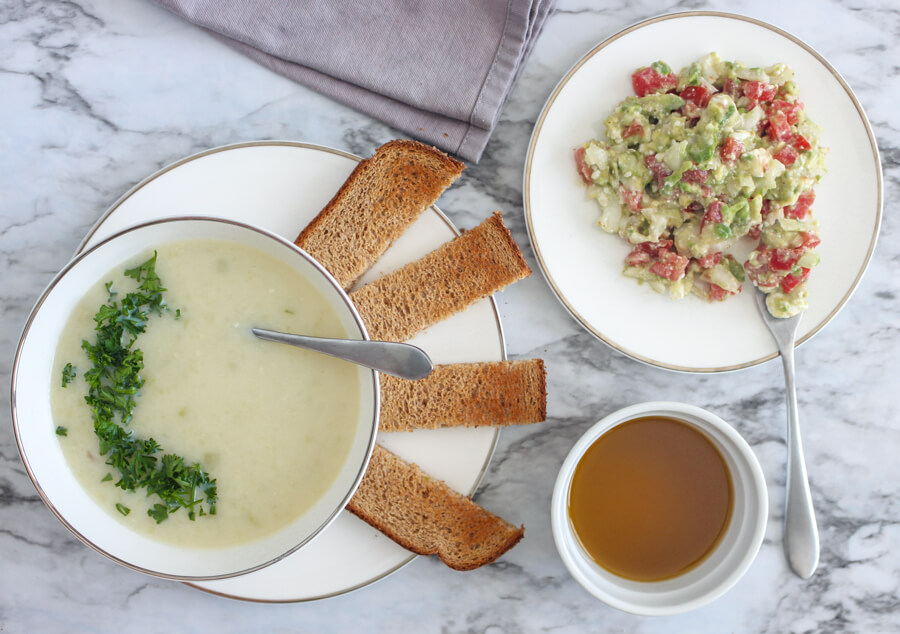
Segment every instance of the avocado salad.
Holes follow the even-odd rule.
[[[775,317],[789,317],[807,308],[807,278],[820,259],[814,248],[820,243],[818,225],[810,210],[816,195],[812,189],[824,173],[825,150],[818,146],[819,128],[808,118],[790,68],[782,62],[766,68],[750,68],[739,62],[724,61],[712,52],[675,74],[663,61],[638,70],[631,76],[635,95],[627,97],[604,122],[607,141],[591,140],[575,150],[576,168],[601,209],[600,228],[625,238],[633,248],[625,260],[624,274],[680,299],[692,292],[710,301],[721,301],[739,293],[746,278],[767,294],[768,309]],[[730,251],[742,239],[756,246],[742,263]]]

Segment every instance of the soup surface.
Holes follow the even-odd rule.
[[[604,433],[585,453],[577,465],[570,490],[569,513],[576,534],[584,549],[600,566],[621,577],[638,581],[660,581],[684,574],[698,565],[715,549],[728,527],[733,505],[733,489],[730,473],[723,457],[707,436],[689,424],[673,419],[655,416],[625,422]]]
[[[318,336],[343,338],[349,336],[328,300],[305,278],[280,260],[255,248],[218,240],[188,240],[159,246],[156,270],[162,281],[169,312],[150,316],[146,330],[133,345],[144,353],[143,386],[137,399],[133,420],[127,427],[137,438],[155,438],[164,452],[183,455],[186,464],[199,463],[216,481],[218,496],[215,515],[203,515],[192,522],[182,508],[158,524],[146,513],[158,500],[141,489],[129,493],[113,485],[120,476],[100,454],[86,395],[88,388],[82,373],[92,366],[80,343],[94,338],[94,315],[108,297],[104,284],[111,280],[120,298],[137,284],[123,276],[124,264],[104,276],[79,304],[68,321],[56,351],[51,402],[55,424],[65,427],[67,435],[58,439],[73,473],[94,500],[128,526],[153,538],[192,547],[227,547],[261,538],[289,524],[314,505],[334,481],[345,463],[355,435],[359,412],[358,368],[350,363],[288,346],[257,340],[249,330],[254,326]],[[76,377],[64,388],[59,379],[67,362],[76,367]],[[147,251],[127,266],[145,261],[153,252]],[[116,509],[117,503],[130,511],[126,516]]]

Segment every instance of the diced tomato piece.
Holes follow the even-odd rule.
[[[721,262],[722,254],[719,252],[713,252],[715,253],[710,253],[703,257],[698,259],[698,262],[703,269],[708,269],[717,264]]]
[[[673,251],[660,251],[658,255],[659,260],[651,265],[650,270],[656,274],[672,281],[676,281],[684,277],[686,269],[689,263],[689,258],[680,255]]]
[[[770,116],[775,112],[781,112],[785,114],[788,123],[792,125],[796,124],[798,120],[800,111],[804,109],[804,105],[800,101],[792,102],[788,102],[784,100],[776,100],[771,104],[769,112]]]
[[[710,283],[709,292],[709,298],[714,301],[721,301],[728,297],[731,293],[723,288],[714,283]]]
[[[751,100],[757,102],[771,101],[776,96],[777,88],[775,85],[759,81],[749,80],[743,82],[741,87],[743,94]]]
[[[786,141],[790,138],[791,132],[791,126],[784,112],[780,111],[775,111],[768,116],[769,132],[776,140]]]
[[[639,135],[643,135],[644,130],[643,126],[639,122],[635,120],[624,130],[623,134],[623,138],[627,138],[631,136]]]
[[[671,173],[671,170],[663,163],[658,160],[653,153],[644,156],[644,163],[651,171],[656,172],[667,172]]]
[[[811,250],[818,246],[821,242],[821,239],[817,235],[806,232],[800,233],[803,237],[803,241],[800,248],[807,250]]]
[[[806,217],[806,213],[810,210],[807,205],[801,205],[799,199],[796,204],[784,208],[784,218],[792,218],[795,220],[802,220]]]
[[[644,242],[637,244],[634,248],[635,252],[640,251],[649,254],[658,260],[660,252],[668,250],[672,247],[674,241],[666,239],[662,239],[655,242]]]
[[[722,222],[722,216],[721,212],[722,202],[715,200],[708,205],[705,211],[701,224],[700,230],[702,231],[707,224],[717,224]]]
[[[821,240],[817,235],[806,232],[799,234],[802,238],[801,246],[795,247],[781,247],[766,251],[761,244],[758,250],[761,254],[761,261],[767,261],[769,268],[775,271],[789,271],[795,266],[797,262],[803,254],[813,249],[820,244]]]
[[[633,266],[637,266],[648,263],[652,260],[658,260],[661,254],[669,250],[673,244],[673,240],[662,239],[655,242],[645,242],[639,243],[633,247],[632,251],[625,259],[626,264]]]
[[[684,172],[682,176],[682,180],[689,183],[698,183],[696,184],[704,183],[708,177],[708,170],[692,169]]]
[[[732,99],[736,101],[737,99],[742,93],[740,82],[736,80],[731,78],[727,78],[724,83],[722,91],[732,97]]]
[[[795,163],[799,155],[797,151],[790,145],[785,145],[773,154],[773,158],[777,160],[785,166],[790,166]]]
[[[643,250],[636,248],[624,259],[627,266],[641,266],[650,262],[651,258],[650,254]]]
[[[575,162],[579,173],[586,184],[592,184],[592,169],[584,161],[585,148],[581,147],[575,150]]]
[[[761,233],[761,224],[757,223],[750,226],[748,230],[748,235],[751,239],[756,240],[760,239]]]
[[[784,214],[786,218],[799,219],[803,219],[807,214],[811,206],[815,200],[815,194],[814,190],[809,190],[801,194],[795,204],[784,208]]]
[[[811,145],[801,134],[796,133],[790,136],[792,137],[788,140],[794,148],[801,152],[805,152],[811,149]]]
[[[795,287],[808,278],[810,272],[810,268],[801,267],[801,273],[798,277],[792,273],[790,273],[783,278],[781,282],[781,288],[784,293],[790,293]]]
[[[665,178],[671,175],[672,171],[663,163],[657,160],[653,154],[644,156],[644,160],[645,164],[650,170],[654,177],[655,182],[658,188],[662,188],[664,183]]]
[[[709,90],[703,86],[696,85],[698,86],[686,86],[680,95],[682,99],[699,107],[706,107],[711,97],[711,94]]]
[[[757,135],[760,137],[766,137],[769,133],[770,128],[768,120],[763,119],[758,122],[757,127]]]
[[[632,191],[622,187],[620,190],[624,201],[631,210],[636,212],[641,210],[642,191]]]
[[[642,97],[655,92],[655,89],[658,84],[658,74],[652,68],[643,68],[632,74],[632,84],[634,92],[637,96]]]
[[[796,263],[800,256],[801,249],[795,249],[787,247],[780,247],[772,250],[769,260],[769,266],[772,270],[781,271],[790,271]]]
[[[764,102],[768,102],[772,100],[776,97],[777,91],[777,86],[772,84],[768,84],[764,83],[760,91],[759,101]]]
[[[744,148],[743,143],[730,136],[726,137],[719,149],[720,156],[723,162],[732,163],[738,159],[743,154]]]
[[[667,75],[662,75],[652,68],[648,67],[636,71],[632,76],[632,84],[636,95],[640,97],[659,92],[666,92],[676,87],[678,82],[677,76],[671,73]]]

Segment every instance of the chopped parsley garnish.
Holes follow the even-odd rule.
[[[150,314],[162,315],[168,309],[163,298],[164,287],[155,269],[157,254],[137,267],[125,271],[125,275],[138,282],[138,288],[117,302],[111,281],[106,284],[108,302],[101,306],[94,317],[96,335],[94,343],[83,341],[82,346],[93,366],[83,374],[89,390],[85,399],[92,411],[95,433],[98,437],[100,454],[107,457],[106,463],[118,471],[119,479],[115,485],[129,492],[145,487],[148,495],[157,495],[161,500],[148,510],[148,515],[159,523],[181,508],[185,508],[191,521],[198,515],[215,514],[217,498],[216,483],[198,464],[188,465],[180,455],[166,454],[159,458],[162,449],[156,440],[135,438],[132,432],[125,429],[132,419],[137,397],[144,382],[139,373],[144,368],[142,351],[133,346],[139,334],[145,332]],[[116,508],[125,516],[131,511],[118,503]],[[207,510],[202,506],[205,495]]]
[[[120,503],[116,503],[116,508],[123,516],[127,516],[130,512],[130,508],[127,507]]]
[[[57,426],[57,427],[55,431],[56,435],[61,436],[67,436],[67,428],[63,426]]]
[[[67,363],[64,367],[62,373],[62,387],[66,387],[71,381],[75,379],[76,375],[76,369],[71,363]]]

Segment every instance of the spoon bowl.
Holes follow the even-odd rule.
[[[417,380],[427,377],[433,370],[433,364],[427,354],[419,348],[409,344],[381,341],[323,338],[281,332],[252,327],[251,332],[258,338],[314,351],[355,363],[394,376],[410,380]]]

